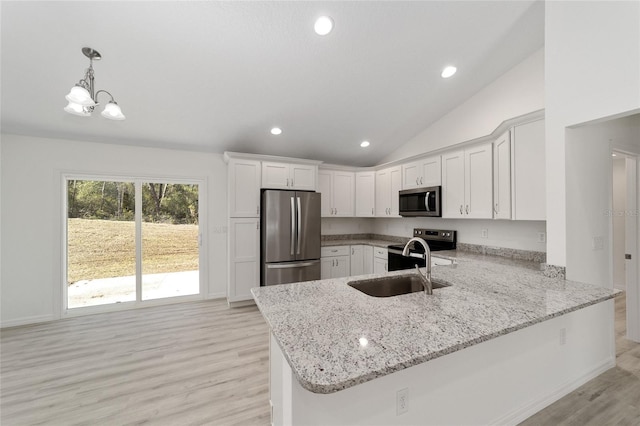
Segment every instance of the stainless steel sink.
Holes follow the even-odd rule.
[[[390,297],[415,292],[423,291],[423,286],[421,278],[415,274],[406,274],[408,275],[387,276],[378,278],[366,279],[347,282],[348,285],[370,296],[377,297]],[[449,285],[432,279],[433,289],[436,289],[449,286]]]

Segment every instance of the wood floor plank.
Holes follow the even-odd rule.
[[[178,304],[72,318],[48,323],[5,329],[0,334],[0,423],[4,426],[43,425],[268,425],[270,421],[268,394],[268,328],[255,306],[230,309],[222,299]],[[525,421],[521,425],[570,425],[591,426],[614,425],[640,425],[640,344],[626,340],[624,296],[616,298],[616,329],[617,367],[611,369]]]

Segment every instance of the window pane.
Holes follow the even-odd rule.
[[[164,183],[142,183],[142,300],[195,294],[199,293],[198,197],[198,185],[191,185]]]
[[[68,308],[74,308],[136,300],[135,267],[135,229],[134,216],[135,206],[134,185],[130,182],[119,182],[76,180],[67,180],[67,264]]]

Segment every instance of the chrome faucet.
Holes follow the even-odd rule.
[[[431,251],[427,243],[421,238],[417,237],[412,237],[406,244],[401,255],[409,257],[409,253],[410,247],[413,243],[417,242],[421,244],[425,250],[426,266],[426,274],[422,275],[417,264],[415,265],[416,271],[420,277],[421,277],[425,293],[428,295],[433,295],[433,290],[431,278]]]

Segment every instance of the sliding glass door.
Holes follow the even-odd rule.
[[[68,309],[128,302],[137,302],[181,296],[200,294],[199,263],[200,232],[199,227],[199,185],[195,183],[135,180],[125,181],[78,178],[68,177],[66,181],[66,232],[66,304]]]

